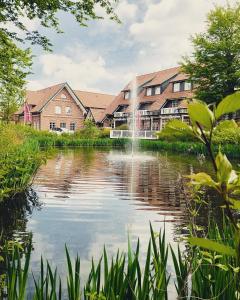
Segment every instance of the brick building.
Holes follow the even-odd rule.
[[[86,118],[91,118],[97,125],[102,120],[106,108],[115,97],[111,95],[80,91],[75,91],[66,83],[62,83],[43,89],[36,91],[26,91],[26,101],[30,109],[32,117],[32,125],[35,129],[42,130],[49,130],[55,128],[63,128],[74,131],[83,127],[83,123]],[[17,123],[24,123],[24,108],[22,107],[15,115],[15,119]]]
[[[140,115],[140,130],[161,130],[170,119],[179,119],[185,122],[189,121],[187,110],[187,100],[193,98],[192,84],[188,80],[187,76],[181,73],[179,67],[176,67],[148,74],[141,75],[136,77],[137,95],[137,108]],[[125,87],[108,107],[102,120],[104,126],[110,126],[114,128],[123,124],[127,124],[131,122],[131,99],[133,80]]]

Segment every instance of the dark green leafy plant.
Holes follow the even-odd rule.
[[[234,229],[233,239],[234,243],[230,246],[220,242],[200,237],[190,237],[189,240],[190,244],[196,246],[206,249],[210,251],[215,251],[226,256],[236,258],[239,265],[240,253],[240,228],[237,220],[234,216],[233,210],[240,210],[240,175],[233,168],[226,156],[219,150],[217,156],[214,155],[212,140],[215,128],[221,117],[226,114],[235,112],[240,109],[240,92],[235,93],[235,94],[228,96],[221,101],[216,108],[212,110],[203,102],[196,100],[188,104],[188,111],[192,126],[190,128],[197,138],[205,145],[212,163],[215,174],[214,178],[205,172],[190,175],[191,184],[201,187],[207,187],[215,190],[218,195],[218,205],[224,207],[224,211],[226,214],[231,225]]]

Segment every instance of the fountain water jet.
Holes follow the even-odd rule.
[[[107,158],[111,161],[122,161],[131,162],[132,173],[132,177],[130,178],[133,178],[135,173],[134,168],[134,163],[137,161],[142,163],[143,162],[150,160],[154,160],[157,158],[154,156],[138,151],[138,145],[140,124],[140,117],[138,109],[138,89],[137,76],[135,76],[130,85],[131,90],[130,97],[130,109],[131,115],[129,124],[129,128],[131,133],[131,144],[129,148],[129,151],[126,155],[125,153],[121,155],[116,155],[112,152]],[[132,187],[132,182],[131,185]]]
[[[130,96],[131,102],[130,106],[131,110],[131,114],[130,129],[132,133],[131,142],[131,153],[133,157],[135,153],[136,153],[138,144],[138,135],[137,133],[139,129],[138,118],[139,118],[138,113],[138,91],[137,80],[137,76],[135,76],[133,81],[131,83],[131,98]]]

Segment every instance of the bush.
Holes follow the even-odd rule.
[[[129,128],[128,124],[123,124],[114,128],[116,130],[129,130]]]
[[[102,138],[109,138],[110,136],[110,134],[111,128],[101,128],[100,130],[99,137]]]
[[[189,128],[188,125],[177,119],[173,119],[175,120],[170,120],[162,131],[157,133],[158,139],[163,141],[176,142],[192,142],[197,141],[196,137],[194,136],[192,132]]]
[[[84,123],[84,127],[85,128],[81,129],[74,134],[76,138],[90,139],[94,139],[99,137],[100,131],[94,123],[90,120],[85,120]]]
[[[213,138],[213,142],[217,144],[240,144],[240,129],[237,124],[234,120],[225,120],[227,121],[223,121],[220,123],[219,124],[214,131]]]

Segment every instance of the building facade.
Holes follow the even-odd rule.
[[[26,102],[30,110],[32,119],[31,124],[35,129],[42,130],[52,130],[56,128],[60,128],[72,131],[78,130],[83,127],[85,118],[89,118],[98,124],[102,118],[106,108],[115,97],[111,95],[79,91],[72,90],[70,86],[66,83],[62,83],[37,91],[26,91]],[[15,115],[15,121],[18,123],[24,123],[24,107],[22,107]],[[97,110],[97,113],[94,111]]]
[[[109,126],[116,128],[123,124],[130,124],[132,120],[131,106],[133,94],[137,95],[137,112],[139,120],[139,130],[151,130],[158,131],[162,129],[169,120],[174,119],[179,119],[185,122],[189,122],[189,119],[187,109],[187,103],[193,96],[193,88],[186,75],[181,73],[179,67],[178,67],[142,75],[136,77],[135,81],[130,82],[119,94],[107,108],[104,117],[102,121],[105,126]],[[134,94],[132,86],[135,86],[137,90]]]

